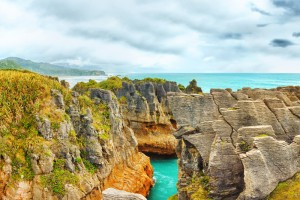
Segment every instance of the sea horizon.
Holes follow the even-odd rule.
[[[174,81],[185,86],[187,86],[191,80],[195,79],[200,87],[202,88],[203,92],[208,93],[212,89],[225,89],[229,88],[236,91],[245,87],[270,89],[285,86],[300,86],[300,73],[122,73],[116,73],[114,74],[108,74],[108,76],[61,76],[59,80],[65,80],[69,82],[72,88],[77,82],[87,82],[91,79],[98,81],[106,80],[107,77],[112,76],[116,76],[127,77],[131,79],[143,79],[148,77],[155,78],[160,78],[165,79],[169,81]]]

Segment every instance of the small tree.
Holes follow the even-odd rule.
[[[197,86],[197,82],[194,78],[191,82],[190,80],[190,84],[186,87],[186,93],[191,94],[197,94],[202,93],[202,91],[201,87],[199,87]]]

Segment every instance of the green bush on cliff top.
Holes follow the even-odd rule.
[[[197,94],[202,94],[202,90],[201,87],[198,87],[197,82],[195,79],[193,79],[186,88],[186,93]]]
[[[166,81],[166,79],[156,78],[147,77],[141,80],[135,79],[134,82],[140,84],[148,82],[156,83],[160,84],[164,84]]]
[[[123,79],[116,76],[112,76],[114,77],[110,77],[106,80],[99,82],[94,81],[96,80],[89,80],[89,82],[80,82],[76,84],[73,88],[73,90],[74,90],[81,94],[87,94],[91,88],[99,88],[107,90],[111,90],[111,91],[115,92],[119,89],[122,88],[122,83],[123,81],[127,81],[127,78],[123,78]]]
[[[133,82],[137,84],[140,84],[148,82],[163,84],[167,81],[165,79],[157,78],[152,78],[148,77],[141,80],[136,79],[133,81],[126,77],[121,78],[117,76],[113,76],[111,77],[110,77],[106,80],[99,82],[94,81],[96,80],[90,80],[87,82],[80,82],[76,84],[73,88],[73,90],[74,90],[81,94],[88,94],[89,90],[93,88],[99,88],[112,91],[115,92],[119,89],[122,88],[122,82],[132,83]]]

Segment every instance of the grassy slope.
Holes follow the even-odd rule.
[[[36,116],[38,115],[41,120],[47,117],[51,122],[51,129],[55,132],[57,132],[61,122],[70,120],[69,116],[63,111],[57,108],[54,104],[50,93],[51,89],[58,89],[63,95],[67,111],[71,101],[71,91],[65,88],[57,81],[49,77],[23,70],[0,70],[0,156],[7,154],[12,160],[12,173],[10,177],[8,185],[20,180],[32,180],[35,176],[32,169],[30,157],[32,153],[47,156],[52,154],[53,148],[56,149],[61,145],[56,137],[48,142],[38,133],[37,128]],[[54,161],[54,168],[51,174],[41,175],[42,183],[60,197],[64,194],[64,184],[77,184],[78,180],[77,175],[70,172],[64,168],[65,159],[57,156]],[[89,107],[93,111],[94,126],[96,130],[99,130],[99,139],[106,140],[109,138],[110,130],[109,112],[107,106],[103,104],[96,104],[87,96],[81,96],[78,98],[82,113]],[[90,173],[94,173],[98,169],[83,157],[78,157],[75,162],[83,163],[86,170]],[[71,143],[84,149],[83,139],[77,137],[75,132],[71,131],[69,137]],[[0,159],[0,172],[4,164],[2,159]]]
[[[70,92],[61,86],[60,83],[44,76],[26,71],[6,70],[0,70],[0,154],[6,154],[12,158],[12,167],[13,165],[12,179],[18,179],[22,178],[26,180],[32,179],[34,175],[31,168],[30,158],[30,154],[36,151],[39,152],[43,149],[41,145],[45,144],[44,139],[38,134],[36,121],[35,119],[37,115],[49,118],[52,122],[57,124],[65,120],[65,114],[56,109],[51,101],[50,91],[52,88],[60,90],[64,95],[67,102],[70,101]]]
[[[47,63],[39,63],[33,62],[29,60],[26,60],[19,58],[14,57],[10,57],[0,61],[0,63],[3,62],[11,61],[20,66],[24,69],[38,73],[46,75],[48,75],[59,76],[57,75],[64,76],[71,75],[75,76],[82,75],[104,75],[106,74],[102,71],[96,70],[89,70],[77,69],[60,66],[54,65]],[[1,68],[1,63],[0,65],[0,70]]]
[[[269,200],[293,200],[300,199],[300,172],[293,177],[293,178],[288,180],[284,182],[279,183],[275,190],[273,191],[268,199]]]

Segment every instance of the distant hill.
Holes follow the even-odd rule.
[[[88,70],[71,68],[63,66],[55,65],[47,63],[43,63],[43,62],[40,63],[15,57],[11,57],[0,60],[0,69],[24,69],[35,72],[41,74],[53,76],[89,76],[106,75],[104,71],[96,70]]]
[[[22,67],[13,61],[9,60],[1,60],[0,63],[0,69],[22,69]]]

